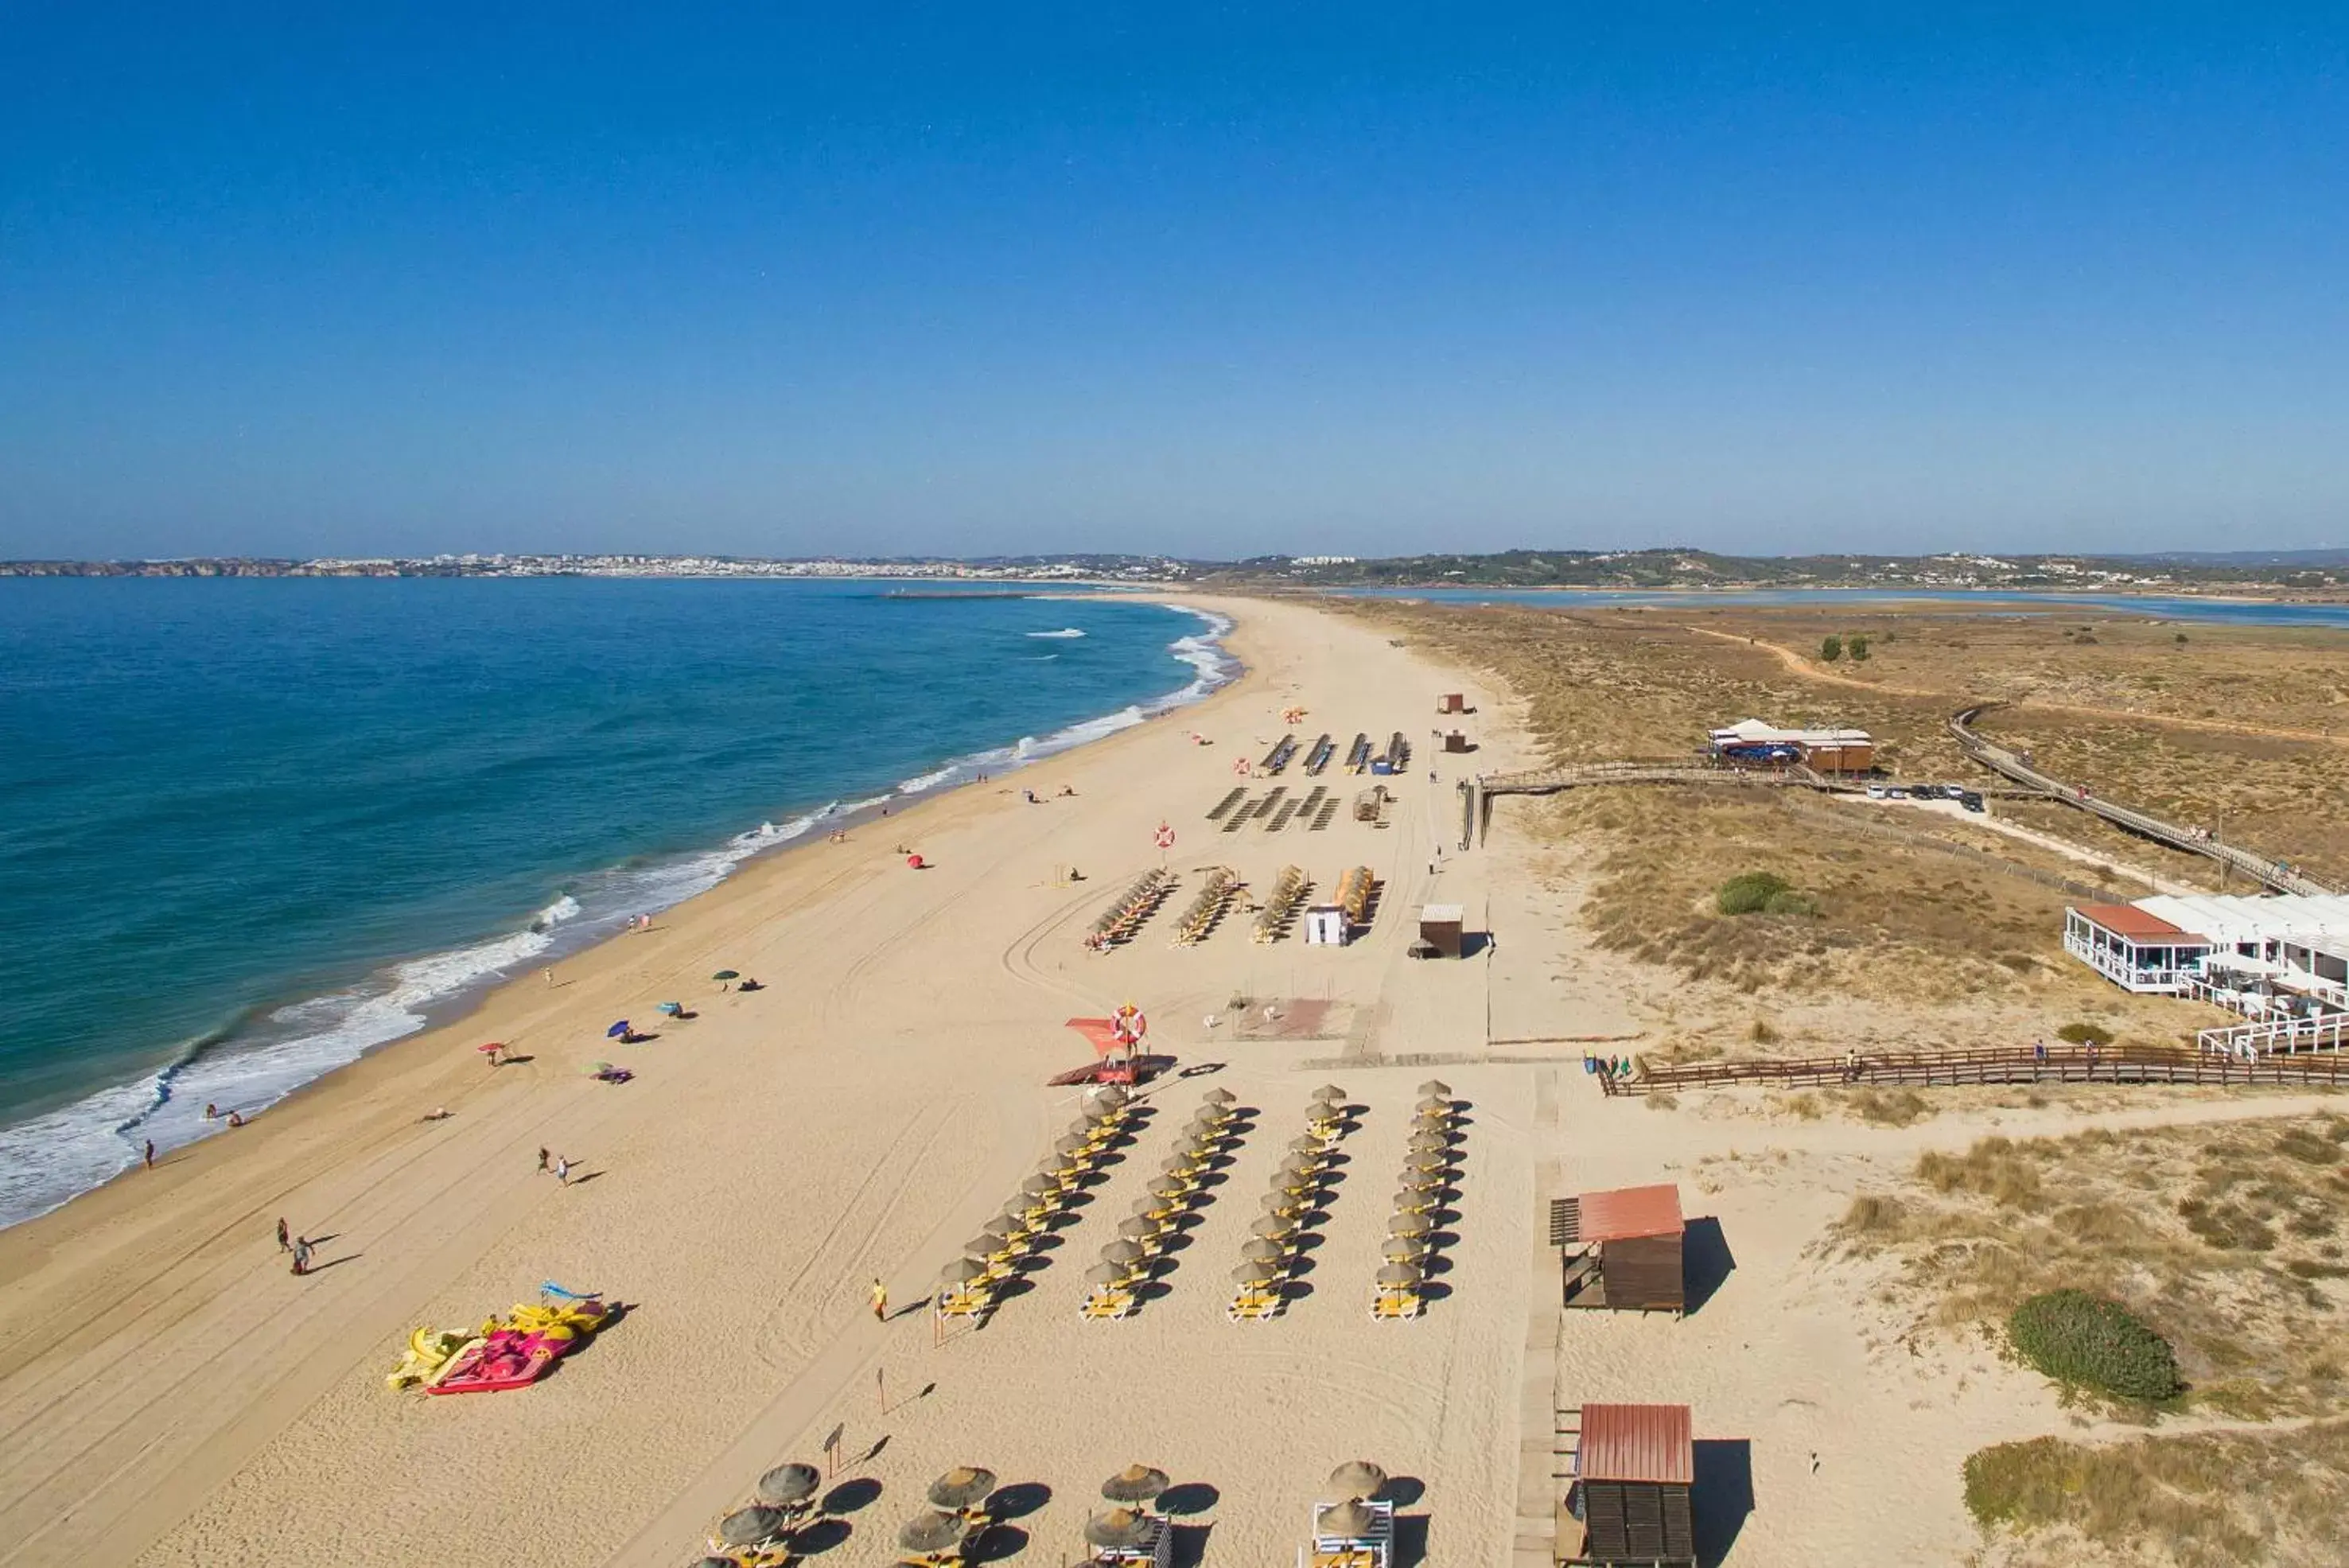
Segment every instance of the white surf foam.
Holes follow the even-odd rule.
[[[1087,632],[1076,628],[1065,628],[1054,630],[1034,631],[1024,634],[1030,638],[1058,639],[1081,639],[1087,636]]]

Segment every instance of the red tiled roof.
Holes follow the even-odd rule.
[[[2186,935],[2182,929],[2132,905],[2121,904],[2077,906],[2076,912],[2085,919],[2116,935],[2136,940]]]
[[[1665,1184],[1580,1195],[1578,1237],[1586,1243],[1674,1235],[1685,1229],[1676,1185]]]
[[[1588,1405],[1582,1407],[1578,1473],[1581,1480],[1692,1484],[1693,1478],[1692,1422],[1689,1406]]]

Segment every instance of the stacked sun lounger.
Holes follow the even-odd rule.
[[[1207,867],[1199,891],[1178,921],[1174,940],[1176,946],[1195,946],[1209,936],[1239,886],[1236,873],[1227,867]]]
[[[1345,766],[1348,771],[1359,774],[1367,769],[1371,761],[1371,742],[1366,732],[1358,732],[1350,747]]]
[[[1206,819],[1212,823],[1224,820],[1245,797],[1248,792],[1246,785],[1233,787],[1206,815]]]
[[[1327,1178],[1336,1143],[1342,1135],[1347,1111],[1344,1092],[1334,1085],[1317,1089],[1308,1110],[1306,1130],[1290,1142],[1262,1203],[1263,1212],[1243,1251],[1244,1262],[1232,1274],[1237,1289],[1226,1315],[1233,1322],[1261,1322],[1278,1315],[1286,1297],[1286,1286],[1295,1266],[1305,1217],[1317,1210],[1326,1196]]]
[[[1254,924],[1251,935],[1254,942],[1272,943],[1282,935],[1289,920],[1309,893],[1311,882],[1300,867],[1291,865],[1282,868]]]
[[[1366,866],[1348,868],[1340,877],[1335,891],[1335,901],[1351,926],[1360,927],[1368,923],[1370,900],[1375,883],[1371,871]]]
[[[1080,1313],[1092,1321],[1121,1320],[1135,1311],[1138,1287],[1149,1278],[1186,1215],[1202,1199],[1206,1171],[1236,1136],[1237,1098],[1226,1089],[1210,1089],[1196,1114],[1179,1135],[1127,1219],[1121,1222],[1118,1238],[1103,1247],[1099,1263],[1085,1276],[1091,1288]]]
[[[1085,943],[1097,950],[1127,941],[1174,887],[1173,875],[1162,868],[1153,868],[1139,877],[1093,924]]]
[[[1074,1120],[999,1214],[981,1233],[965,1243],[964,1255],[946,1267],[933,1306],[939,1318],[969,1317],[983,1321],[992,1311],[1001,1286],[1021,1272],[1044,1236],[1110,1151],[1130,1140],[1134,1105],[1123,1088],[1109,1085],[1089,1093]]]
[[[1370,1314],[1375,1322],[1415,1319],[1422,1310],[1424,1283],[1437,1231],[1434,1216],[1443,1207],[1455,1163],[1456,1108],[1448,1085],[1433,1079],[1422,1085],[1384,1247],[1385,1262],[1378,1273]]]
[[[1309,749],[1302,768],[1309,776],[1318,776],[1328,765],[1336,752],[1331,734],[1323,732]]]
[[[1317,812],[1309,830],[1318,832],[1326,830],[1333,820],[1341,804],[1339,798],[1333,795],[1324,800]]]

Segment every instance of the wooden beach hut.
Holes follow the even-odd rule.
[[[1695,1568],[1692,1494],[1694,1467],[1692,1414],[1687,1406],[1591,1405],[1581,1407],[1571,1463],[1566,1518],[1560,1521],[1560,1560],[1568,1565],[1639,1565],[1642,1568]]]
[[[1453,959],[1463,957],[1464,936],[1464,907],[1457,904],[1430,904],[1422,908],[1419,929],[1420,940],[1433,949],[1434,955]]]
[[[1667,1184],[1590,1193],[1551,1200],[1550,1242],[1561,1250],[1562,1301],[1567,1307],[1682,1313],[1685,1309],[1684,1259],[1685,1224],[1676,1185]]]
[[[1439,715],[1465,713],[1469,711],[1464,693],[1454,692],[1439,695],[1436,711]]]
[[[1468,738],[1462,731],[1454,730],[1444,732],[1443,749],[1449,753],[1465,753],[1474,749]]]

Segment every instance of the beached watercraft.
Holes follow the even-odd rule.
[[[543,1376],[556,1360],[586,1340],[608,1318],[608,1310],[599,1299],[585,1298],[551,1305],[542,1303],[518,1304],[507,1318],[491,1317],[471,1334],[420,1328],[413,1332],[403,1363],[386,1380],[394,1389],[419,1384],[432,1394],[496,1391],[523,1386]]]

